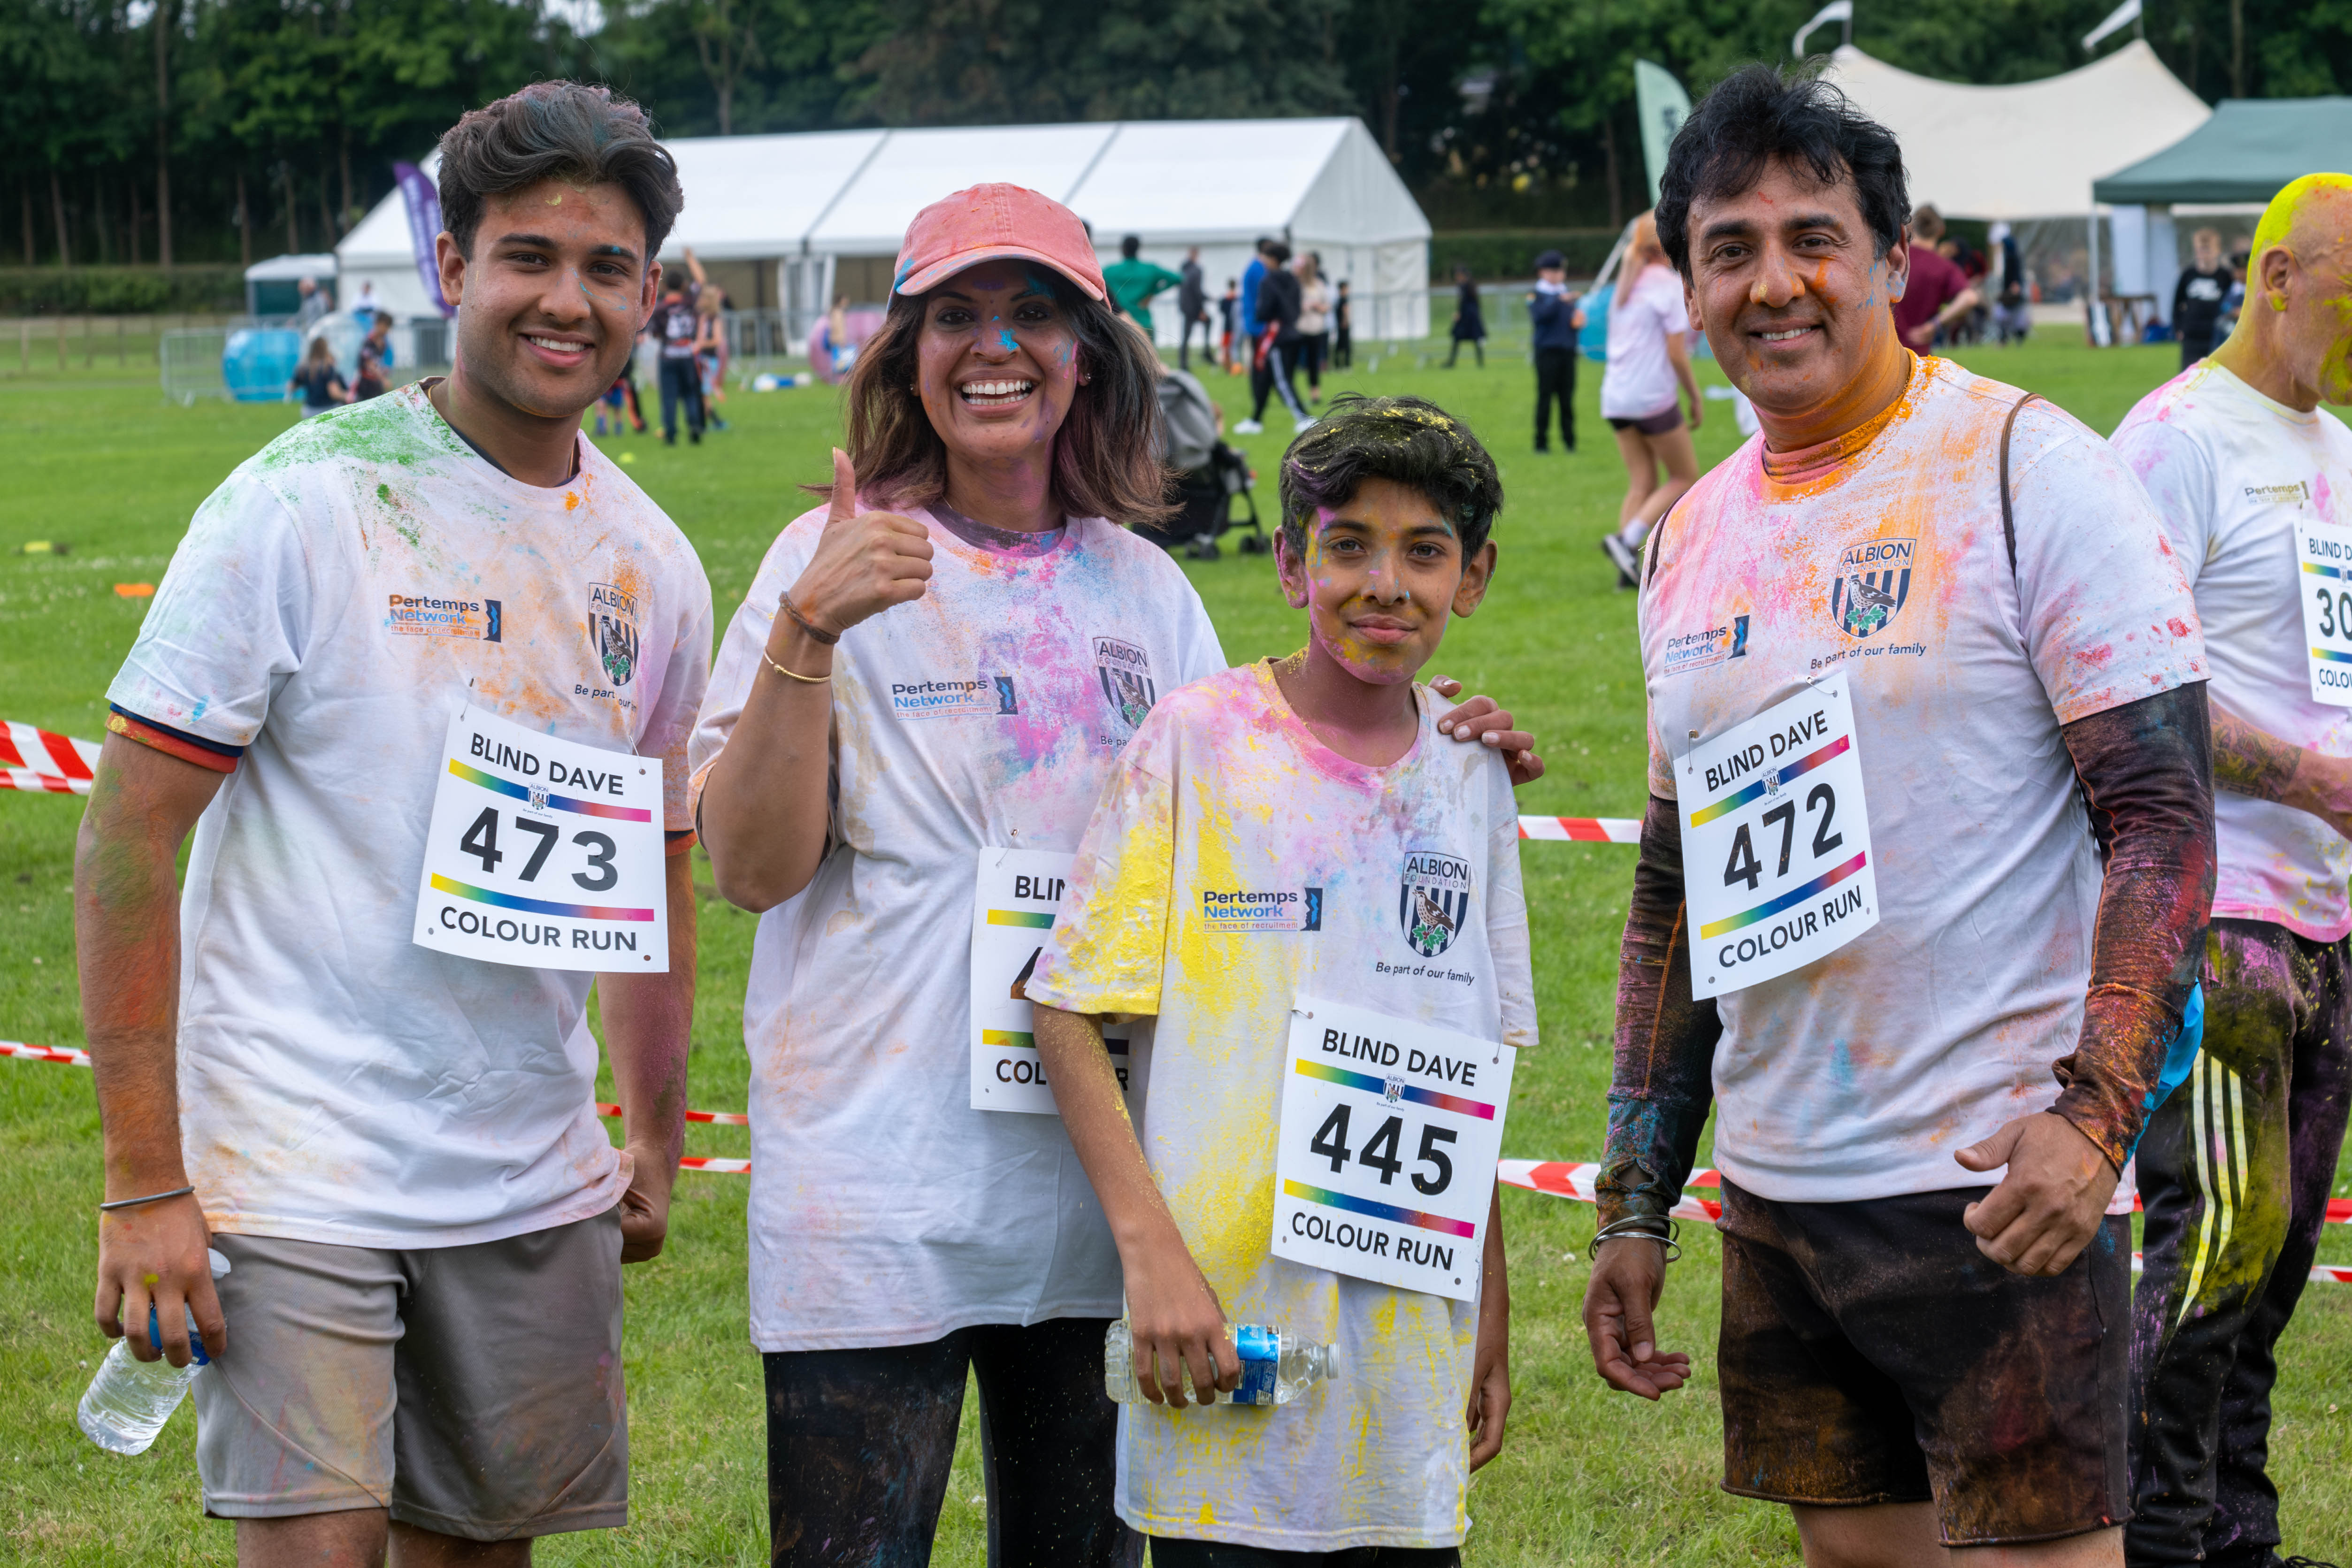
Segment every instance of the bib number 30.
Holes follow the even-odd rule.
[[[669,966],[661,761],[561,740],[469,706],[453,719],[436,776],[436,795],[415,914],[415,943],[444,952],[492,962],[549,969],[661,973]]]
[[[1878,904],[1861,768],[1846,674],[1842,671],[1686,755],[1677,767],[1686,892],[1694,930],[1693,988],[1696,999],[1717,997],[1796,969],[1839,948],[1878,924]]]
[[[2312,700],[2324,705],[2352,707],[2352,528],[2298,517],[2294,525],[2297,593],[2300,599],[2307,654],[2307,674]]]

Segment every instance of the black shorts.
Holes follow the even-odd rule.
[[[1608,418],[1607,422],[1613,430],[1633,429],[1645,435],[1661,436],[1683,427],[1685,421],[1679,402],[1654,414],[1637,418]]]
[[[1794,1505],[1843,1506],[1934,1500],[1945,1546],[2013,1544],[2061,1538],[2121,1524],[2130,1516],[2126,1466],[2131,1233],[2128,1216],[2110,1216],[2076,1261],[2056,1279],[2021,1277],[1982,1256],[1963,1223],[1964,1207],[1990,1190],[1981,1186],[1845,1203],[1781,1203],[1758,1197],[1723,1182],[1723,1314],[1718,1353],[1727,1492]]]

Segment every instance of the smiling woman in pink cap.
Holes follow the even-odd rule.
[[[1121,1310],[1119,1256],[1038,1067],[1022,982],[1058,905],[1062,879],[1111,766],[1158,696],[1227,665],[1200,599],[1166,552],[1125,527],[1163,515],[1153,352],[1112,314],[1092,243],[1074,214],[1034,191],[992,183],[928,206],[908,228],[885,324],[860,351],[846,389],[849,454],[836,453],[829,501],[790,524],[772,547],[723,642],[690,758],[698,817],[721,894],[761,913],[743,1016],[751,1069],[751,1330],[766,1364],[772,1554],[776,1564],[926,1562],[950,1471],[969,1373],[981,1389],[992,1562],[1086,1565],[1138,1562],[1142,1545],[1112,1508],[1116,1408],[1104,1393],[1104,1331]],[[1450,716],[1454,734],[1526,755],[1529,740],[1476,698]],[[1149,1063],[1148,1025],[1126,1043],[1131,1110],[1139,1108]]]

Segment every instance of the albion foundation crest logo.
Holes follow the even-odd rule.
[[[1467,862],[1453,855],[1417,849],[1406,856],[1402,875],[1399,911],[1401,927],[1410,948],[1423,957],[1434,957],[1445,952],[1470,915],[1473,873]]]
[[[1108,702],[1130,730],[1139,727],[1156,699],[1156,687],[1150,674],[1146,651],[1136,645],[1112,637],[1097,636],[1093,639],[1093,651],[1101,686]]]
[[[1843,549],[1832,582],[1830,612],[1842,632],[1857,639],[1865,639],[1890,626],[1904,607],[1911,585],[1916,538],[1879,538]]]
[[[589,599],[589,638],[603,674],[615,690],[627,685],[635,673],[640,646],[637,597],[612,584],[592,583]]]

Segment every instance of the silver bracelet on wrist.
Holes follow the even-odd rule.
[[[177,1188],[123,1199],[102,1202],[96,1207],[100,1212],[118,1210],[193,1194],[195,1190],[192,1184]]]
[[[1665,1249],[1665,1262],[1678,1261],[1682,1254],[1678,1243],[1678,1228],[1674,1219],[1645,1216],[1627,1216],[1612,1221],[1599,1228],[1588,1250],[1588,1258],[1597,1257],[1598,1248],[1606,1240],[1628,1238],[1636,1238],[1653,1240]],[[1661,1224],[1664,1227],[1663,1234],[1655,1227]]]

